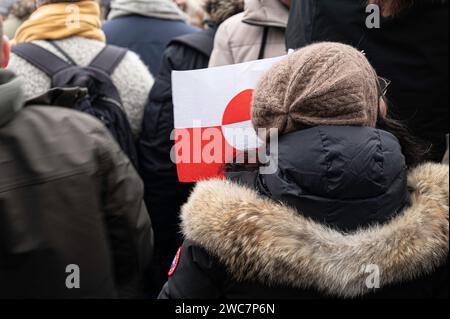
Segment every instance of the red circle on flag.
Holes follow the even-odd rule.
[[[230,102],[227,106],[224,112],[222,121],[222,125],[230,125],[251,120],[251,106],[253,94],[252,88],[247,90],[243,91],[236,95]]]

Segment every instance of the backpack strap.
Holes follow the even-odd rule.
[[[72,65],[76,66],[77,64],[72,58],[72,57],[67,54],[57,43],[53,41],[51,41],[47,42],[51,45],[60,53],[65,57],[67,61],[69,61]]]
[[[33,43],[25,43],[16,45],[12,48],[12,52],[28,62],[52,78],[56,74],[61,71],[71,66],[71,65],[52,53],[45,49],[40,46]]]
[[[115,46],[107,45],[94,59],[89,66],[103,71],[111,76],[114,72],[117,67],[121,62],[124,58],[128,51],[128,50],[121,48]]]
[[[263,32],[261,45],[260,50],[258,56],[258,60],[264,59],[266,51],[267,41],[268,41],[269,27],[264,27]]]

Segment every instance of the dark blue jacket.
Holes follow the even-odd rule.
[[[149,68],[150,72],[154,75],[159,74],[163,54],[167,46],[173,38],[198,31],[198,28],[189,25],[182,21],[167,20],[134,15],[130,15],[113,19],[105,23],[103,29],[107,38],[107,43],[115,45],[129,49],[137,53]]]

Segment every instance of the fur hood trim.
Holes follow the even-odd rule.
[[[244,0],[207,0],[205,4],[205,10],[209,15],[211,21],[219,25],[226,20],[231,17],[243,11],[244,9]]]
[[[342,233],[304,218],[293,209],[259,196],[255,191],[228,181],[214,180],[199,183],[188,202],[182,209],[182,227],[185,237],[203,247],[221,261],[237,281],[256,280],[267,285],[287,285],[297,288],[313,288],[336,297],[355,298],[374,291],[366,286],[367,275],[364,270],[366,266],[377,265],[381,273],[381,288],[393,284],[398,284],[430,273],[447,262],[449,247],[449,166],[437,164],[426,164],[415,169],[410,173],[408,181],[412,191],[411,206],[387,224],[364,229],[351,234]]]

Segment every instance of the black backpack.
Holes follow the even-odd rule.
[[[50,42],[70,63],[65,61],[42,47],[32,43],[24,43],[13,47],[12,52],[27,61],[50,77],[52,90],[40,101],[45,100],[45,105],[51,105],[67,107],[92,115],[98,119],[106,126],[137,170],[138,160],[135,142],[128,119],[123,107],[119,93],[112,81],[111,76],[126,54],[127,50],[113,46],[106,46],[87,67],[78,66],[68,54],[63,51],[56,43]],[[71,103],[58,103],[61,101],[71,101]]]

